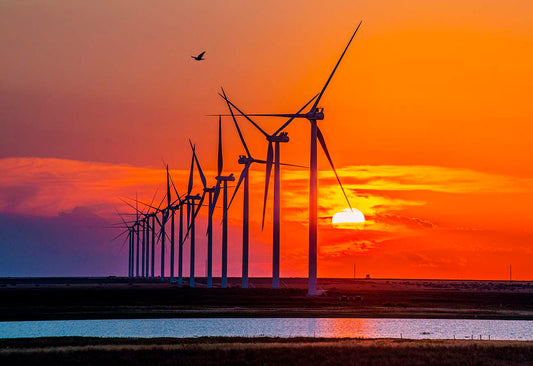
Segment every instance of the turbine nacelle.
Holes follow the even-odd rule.
[[[214,178],[218,180],[221,181],[235,181],[235,176],[234,178],[233,173],[228,176],[218,176]]]
[[[246,155],[239,155],[238,163],[241,164],[247,164],[251,163],[255,161],[256,160],[251,157],[247,157]]]
[[[324,108],[316,108],[312,111],[308,112],[304,117],[310,120],[323,120],[324,118]]]
[[[200,200],[201,198],[201,196],[197,194],[198,195],[187,195],[185,198],[185,199],[190,200]]]
[[[270,142],[289,142],[288,132],[282,132],[278,135],[272,135],[266,138]]]

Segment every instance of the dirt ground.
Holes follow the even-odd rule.
[[[196,278],[197,288],[188,288],[186,278],[183,286],[155,280],[110,277],[106,278],[0,278],[0,320],[74,319],[115,318],[178,317],[379,317],[533,319],[533,282],[440,280],[380,279],[319,279],[320,296],[312,297],[307,296],[307,280],[300,278],[282,278],[280,289],[272,290],[269,278],[251,278],[249,290],[240,288],[240,278],[231,278],[227,289],[218,288],[219,280],[215,280],[215,289],[205,288],[205,279]]]

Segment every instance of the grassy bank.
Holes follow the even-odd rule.
[[[361,339],[337,339],[303,338],[284,339],[272,338],[216,338],[174,339],[116,339],[94,338],[53,338],[0,340],[0,365],[7,365],[126,365],[270,365],[462,365],[533,365],[533,342],[501,341],[484,341]]]

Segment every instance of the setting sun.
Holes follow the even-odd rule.
[[[332,220],[332,224],[342,224],[363,223],[365,222],[365,218],[362,212],[356,209],[344,209],[344,210],[333,215]]]

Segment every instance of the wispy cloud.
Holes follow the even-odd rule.
[[[458,263],[471,263],[476,261],[474,248],[482,248],[491,259],[498,255],[513,256],[513,252],[525,253],[527,232],[517,233],[515,227],[530,227],[531,219],[526,206],[530,202],[533,185],[531,180],[498,174],[491,174],[472,170],[425,166],[350,166],[338,170],[352,205],[363,212],[367,221],[354,227],[331,225],[331,216],[347,207],[345,199],[331,171],[319,171],[319,261],[322,275],[334,275],[339,269],[339,265],[355,258],[380,258],[389,263],[389,267],[373,262],[374,268],[384,273],[396,266],[448,272],[454,270],[471,271],[471,266],[458,267]],[[108,220],[115,217],[114,207],[118,206],[121,211],[131,211],[118,197],[138,197],[144,201],[150,201],[157,189],[157,200],[162,200],[165,188],[165,173],[163,169],[57,159],[23,158],[0,159],[0,213],[56,217],[62,212],[76,212],[80,209],[86,209]],[[305,275],[307,266],[308,171],[282,169],[282,272],[288,275]],[[261,230],[264,172],[253,171],[250,188],[252,255],[251,261],[262,262],[271,256],[272,191],[269,196],[265,229]],[[232,250],[239,256],[242,197],[239,193],[230,211],[230,223],[233,234]],[[180,194],[185,193],[189,170],[170,170]],[[209,182],[213,183],[214,171],[205,171]],[[201,192],[200,181],[196,178],[194,192]],[[264,265],[258,273],[264,275],[270,271]],[[513,209],[512,216],[498,214]],[[214,220],[221,219],[219,209]],[[199,225],[205,224],[205,218],[200,218]],[[218,237],[219,224],[214,226]],[[500,251],[508,246],[509,252]],[[394,261],[393,256],[404,259]],[[518,199],[523,204],[515,205]]]

